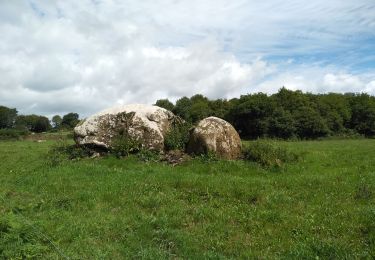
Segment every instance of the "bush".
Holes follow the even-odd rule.
[[[262,167],[280,167],[287,163],[295,162],[300,159],[300,155],[287,150],[286,148],[276,146],[276,144],[269,141],[259,140],[254,142],[243,148],[243,155],[245,160],[252,161],[259,163]]]
[[[339,140],[358,139],[364,139],[365,137],[365,136],[360,134],[357,132],[351,129],[346,129],[340,132],[336,133],[326,137],[317,138],[317,140]]]
[[[157,162],[161,160],[160,154],[156,151],[151,150],[142,148],[137,154],[137,158],[141,160],[143,162]]]
[[[142,146],[140,142],[132,138],[128,135],[128,134],[124,133],[116,137],[112,142],[112,148],[110,152],[118,157],[128,156],[129,154],[133,154],[139,152],[142,148]]]
[[[20,139],[24,136],[28,134],[28,132],[27,130],[9,129],[0,129],[0,140],[16,140]]]
[[[164,139],[164,144],[165,148],[167,151],[174,150],[184,150],[189,140],[189,132],[192,125],[190,123],[184,122],[178,122],[174,124],[170,130],[166,135]]]
[[[89,148],[84,146],[80,146],[75,144],[74,145],[70,145],[64,141],[59,141],[54,145],[52,146],[48,153],[47,157],[47,161],[50,166],[56,166],[60,164],[64,161],[69,160],[80,159],[92,156],[94,152]]]

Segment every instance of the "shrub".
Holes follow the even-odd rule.
[[[91,156],[93,155],[93,151],[89,147],[76,145],[77,144],[71,145],[64,141],[59,141],[54,145],[52,146],[48,153],[47,158],[47,163],[51,166],[56,166],[60,164],[64,161],[69,160],[79,159]]]
[[[189,132],[192,125],[190,123],[184,122],[175,122],[169,132],[165,135],[164,142],[165,148],[167,151],[174,150],[184,150],[189,140]]]
[[[28,132],[27,130],[9,129],[0,129],[0,140],[16,140],[20,139],[24,136],[28,134]]]
[[[137,156],[137,158],[144,162],[157,162],[161,160],[160,155],[157,151],[155,151],[147,149],[141,148],[143,149],[140,149],[136,156]]]
[[[68,145],[65,150],[65,152],[70,160],[77,159],[85,158],[91,156],[92,156],[93,152],[94,151],[85,146],[73,145]]]
[[[141,150],[142,146],[140,142],[132,138],[128,135],[128,134],[125,133],[121,134],[112,141],[112,147],[110,151],[110,152],[118,157],[128,156],[129,154],[133,154],[138,152]]]
[[[281,167],[283,164],[297,161],[300,159],[300,155],[287,150],[286,148],[276,146],[276,144],[269,141],[259,140],[254,142],[243,148],[243,155],[245,160],[252,161],[259,163],[262,167]]]

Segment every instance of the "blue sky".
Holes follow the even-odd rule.
[[[35,113],[47,115],[61,114],[73,111],[85,116],[105,108],[119,104],[142,103],[152,103],[161,98],[175,99],[200,93],[212,98],[229,98],[249,93],[259,92],[274,93],[282,86],[312,92],[366,92],[375,95],[375,2],[371,0],[318,0],[314,1],[280,0],[257,1],[253,0],[179,0],[137,1],[95,0],[67,1],[7,0],[0,2],[0,78],[0,104],[18,108],[21,113]]]

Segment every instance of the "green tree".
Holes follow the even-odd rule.
[[[328,127],[325,121],[316,110],[309,106],[303,106],[298,109],[293,116],[296,123],[296,132],[300,138],[314,138],[327,136],[330,132]]]
[[[160,99],[156,101],[155,105],[166,109],[170,111],[173,111],[174,107],[174,104],[167,99]]]
[[[16,124],[17,129],[23,129],[28,130],[34,132],[39,132],[37,133],[48,131],[51,127],[49,120],[47,117],[35,115],[31,115],[21,115],[17,117],[15,125]]]
[[[174,113],[184,119],[185,121],[190,122],[191,122],[190,110],[191,108],[192,103],[190,99],[186,97],[182,97],[176,101],[176,104],[173,110]]]
[[[56,129],[60,127],[62,123],[62,119],[60,115],[56,115],[52,117],[53,128],[54,127]]]
[[[10,128],[14,127],[16,116],[17,118],[17,110],[14,108],[9,108],[4,106],[0,106],[0,129],[5,128]]]
[[[269,121],[269,125],[268,134],[270,137],[274,137],[287,139],[296,136],[296,123],[294,119],[289,111],[285,111],[283,108],[279,107],[275,109]]]
[[[350,105],[347,99],[344,95],[335,93],[331,93],[327,94],[323,94],[313,95],[312,100],[317,104],[317,108],[324,119],[325,119],[330,130],[334,134],[339,134],[345,131],[345,127],[348,126],[351,116],[351,110]]]
[[[190,98],[184,97],[178,100],[173,110],[173,112],[189,122],[195,123],[201,119],[211,115],[223,118],[232,124],[238,131],[242,137],[248,138],[267,137],[290,138],[295,136],[302,138],[314,138],[323,137],[329,135],[336,135],[356,133],[368,136],[375,136],[375,97],[365,94],[358,94],[348,93],[344,94],[336,93],[320,94],[304,93],[299,90],[293,91],[283,87],[277,93],[270,96],[262,93],[244,95],[239,98],[234,98],[228,101],[220,99],[214,100],[210,100],[206,97],[199,94],[195,95]],[[163,99],[160,104],[167,103]]]
[[[76,113],[69,113],[65,115],[64,115],[62,119],[61,125],[64,127],[69,128],[74,128],[79,122],[79,115]]]
[[[289,90],[284,87],[283,86],[276,94],[272,95],[272,99],[274,99],[278,105],[282,107],[285,110],[290,111],[293,115],[293,112],[304,106],[308,106],[312,104],[311,103],[307,95],[298,90],[296,91]]]
[[[361,95],[356,95],[349,97],[351,106],[352,115],[350,123],[351,128],[356,130],[357,132],[366,136],[375,136],[375,98],[370,96],[367,94],[359,94]]]
[[[210,110],[209,102],[208,98],[200,94],[196,94],[198,95],[195,95],[190,98],[191,104],[190,110],[189,112],[192,123],[197,122],[211,115],[212,113],[211,108]]]
[[[38,117],[32,130],[32,131],[37,132],[43,132],[47,131],[51,129],[51,125],[49,119],[46,117],[42,116],[38,116]]]
[[[228,117],[229,112],[231,108],[231,103],[224,99],[218,99],[209,102],[209,107],[213,116],[225,119]]]
[[[257,93],[257,94],[241,96],[237,103],[230,112],[230,117],[232,122],[234,126],[239,132],[243,137],[250,138],[255,138],[264,136],[268,135],[270,123],[271,116],[276,108],[275,103],[266,94],[262,93]]]
[[[211,111],[208,103],[204,102],[196,102],[198,103],[193,103],[190,109],[190,117],[192,122],[194,123],[199,121],[211,115]]]

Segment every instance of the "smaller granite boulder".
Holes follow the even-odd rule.
[[[224,120],[216,117],[209,117],[200,121],[196,127],[191,131],[189,142],[187,146],[187,152],[191,154],[204,154],[210,152],[215,153],[218,157],[231,160],[238,159],[241,155],[241,140],[237,132],[231,124]]]

